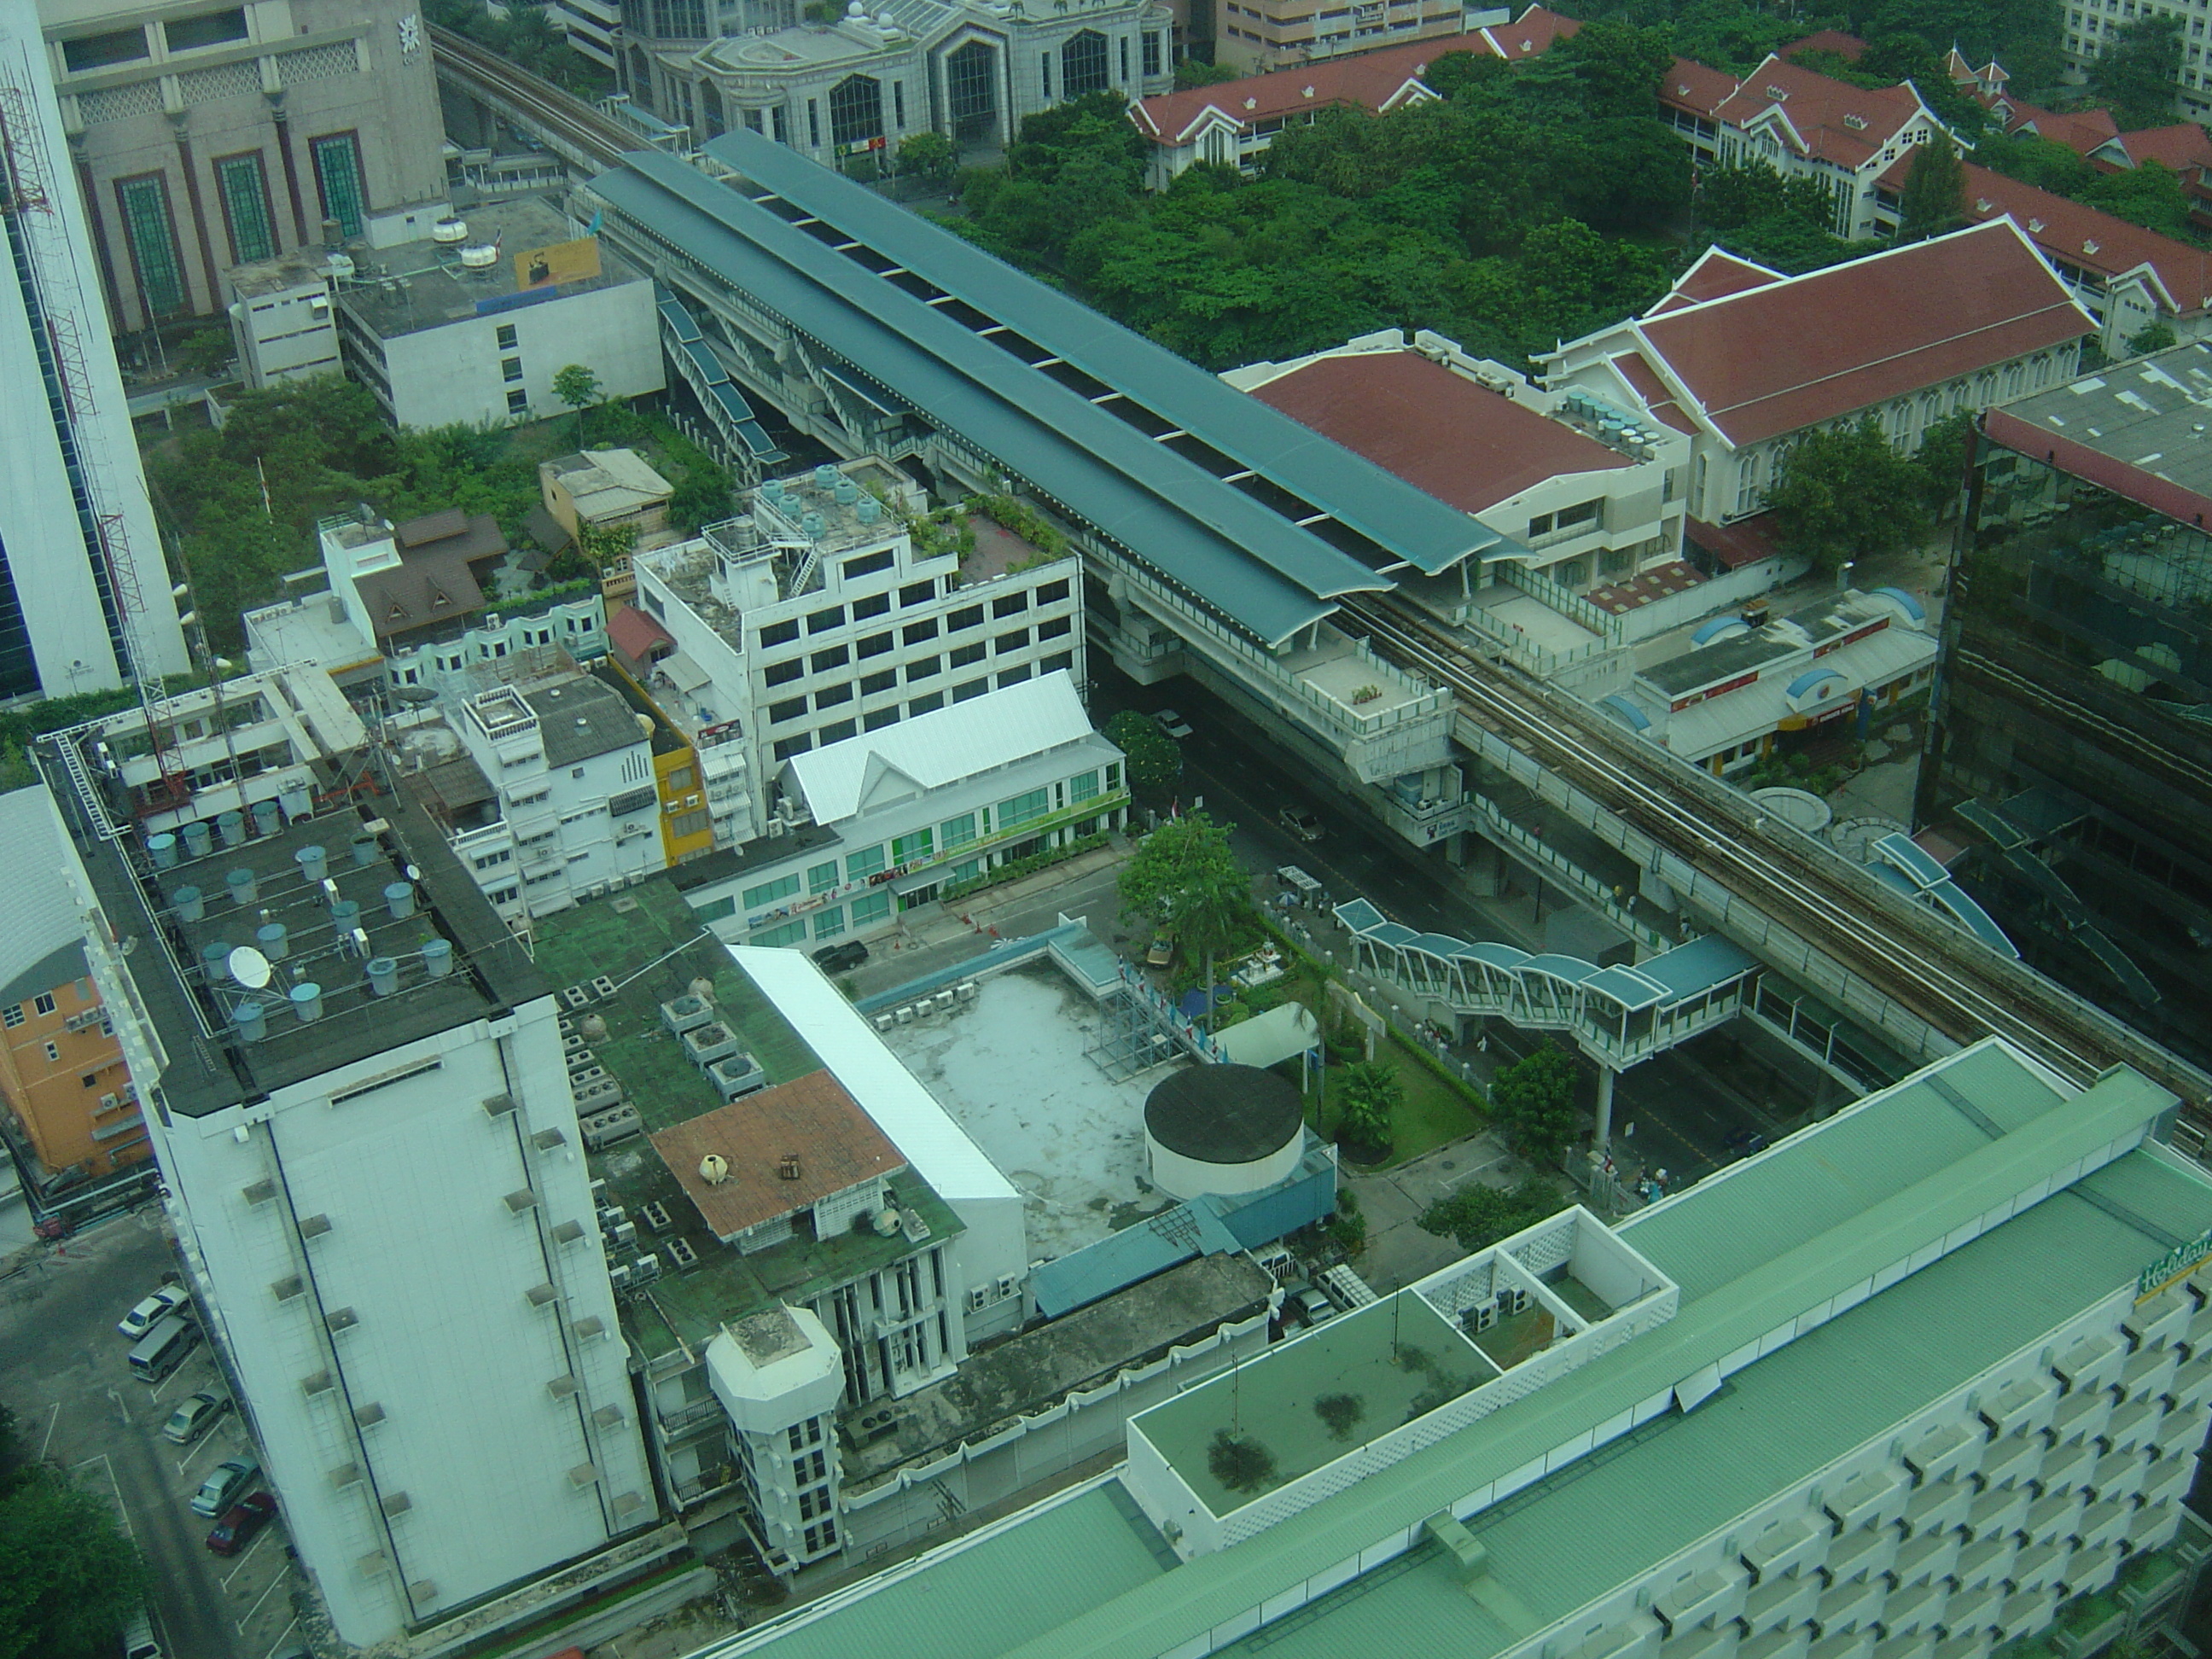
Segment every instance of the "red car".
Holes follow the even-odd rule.
[[[264,1491],[253,1493],[224,1512],[205,1540],[208,1549],[219,1555],[230,1556],[238,1554],[276,1513],[277,1504],[272,1494]]]

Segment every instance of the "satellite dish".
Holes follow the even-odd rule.
[[[232,951],[228,958],[228,970],[234,981],[248,988],[259,989],[266,987],[271,977],[270,963],[261,951],[251,946],[240,946]]]

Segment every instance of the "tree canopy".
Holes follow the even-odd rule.
[[[1917,146],[1900,194],[1899,242],[1926,239],[1960,227],[1966,220],[1964,176],[1957,149],[1948,137],[1937,132],[1926,143]]]
[[[112,1653],[127,1619],[142,1601],[150,1582],[146,1567],[106,1502],[72,1483],[57,1468],[33,1461],[16,1436],[13,1413],[0,1407],[0,1659],[102,1659]]]
[[[2109,105],[2122,131],[2172,123],[2174,118],[2176,91],[2183,60],[2183,21],[2177,15],[2147,14],[2122,26],[2091,64],[2092,84],[2098,98]]]
[[[1229,826],[1216,826],[1203,811],[1164,821],[1144,838],[1117,878],[1118,896],[1126,915],[1154,918],[1176,931],[1184,949],[1204,957],[1210,986],[1213,956],[1232,943],[1254,911],[1250,878],[1230,846]]]
[[[1365,1161],[1375,1162],[1389,1155],[1394,1140],[1393,1120],[1403,1102],[1403,1088],[1395,1066],[1386,1062],[1359,1060],[1343,1066],[1339,1085],[1338,1138],[1356,1150]]]
[[[1138,711],[1124,709],[1112,717],[1103,729],[1103,735],[1124,753],[1131,790],[1137,794],[1162,799],[1182,775],[1182,762],[1181,748],[1146,716]]]
[[[1572,1107],[1576,1075],[1572,1060],[1555,1045],[1547,1040],[1526,1057],[1500,1067],[1491,1080],[1490,1103],[1494,1123],[1516,1152],[1540,1167],[1556,1167],[1577,1134]]]
[[[1540,1178],[1532,1178],[1507,1191],[1471,1180],[1444,1197],[1432,1202],[1418,1219],[1421,1230],[1453,1238],[1464,1250],[1477,1251],[1547,1218],[1565,1206],[1554,1187]]]
[[[1872,416],[1852,424],[1811,431],[1799,439],[1779,461],[1766,502],[1776,516],[1778,544],[1786,552],[1808,558],[1823,572],[1835,572],[1844,562],[1901,549],[1929,530],[1927,475],[1892,446]]]

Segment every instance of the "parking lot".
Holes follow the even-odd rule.
[[[129,1373],[125,1358],[131,1344],[115,1329],[118,1320],[173,1267],[157,1211],[150,1206],[52,1247],[0,1283],[0,1396],[14,1411],[27,1447],[116,1504],[155,1579],[153,1600],[170,1659],[263,1659],[295,1636],[295,1595],[305,1587],[289,1559],[282,1519],[264,1528],[236,1559],[218,1558],[204,1546],[213,1522],[191,1513],[189,1502],[210,1472],[226,1459],[252,1454],[239,1415],[229,1411],[190,1447],[172,1445],[159,1432],[176,1403],[198,1390],[226,1391],[205,1344],[161,1383],[151,1388]]]

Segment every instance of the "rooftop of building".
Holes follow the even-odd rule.
[[[160,1080],[168,1109],[197,1117],[347,1066],[411,1042],[490,1018],[546,993],[550,988],[447,848],[442,836],[410,795],[388,789],[374,761],[358,754],[315,767],[335,803],[261,834],[246,816],[236,846],[215,836],[210,852],[194,857],[179,835],[174,866],[159,868],[135,836],[108,842],[90,828],[86,805],[72,792],[58,800],[170,1063]],[[253,989],[233,975],[229,953],[251,945],[271,958],[266,988]],[[329,885],[308,879],[300,854],[312,847],[324,849]],[[237,1023],[242,1004],[264,1009],[262,1036]],[[395,988],[382,995],[372,986],[370,969],[389,963]],[[359,907],[344,939],[332,921],[335,902]],[[250,874],[254,897],[238,902],[234,874]],[[281,957],[264,928],[285,928]],[[198,889],[198,917],[179,892]],[[319,1003],[301,995],[309,987],[319,987]]]
[[[824,1069],[759,1091],[653,1134],[650,1143],[712,1231],[726,1242],[752,1228],[807,1210],[825,1198],[898,1174],[907,1167],[896,1149],[832,1074]]]
[[[1618,1237],[1680,1284],[1675,1316],[1237,1545],[1163,1571],[1118,1543],[1115,1493],[1103,1486],[1036,1510],[811,1617],[788,1620],[750,1650],[783,1659],[830,1659],[898,1631],[908,1659],[1129,1659],[1165,1652],[1293,1592],[1302,1613],[1269,1624],[1242,1650],[1331,1659],[1382,1630],[1405,1650],[1487,1656],[1530,1638],[1873,1441],[2135,1283],[2141,1267],[2212,1224],[2212,1182],[2178,1158],[2138,1144],[2172,1098],[2123,1068],[2071,1100],[2001,1043],[1983,1042],[1673,1197],[1620,1229]],[[1308,1581],[1450,1506],[1487,1553],[1485,1575],[1472,1595],[1449,1554],[1417,1551],[1310,1597]],[[1674,1386],[1725,1359],[1727,1375],[1695,1410],[1674,1407]],[[1603,1443],[1529,1481],[1523,1470],[1595,1435]],[[1077,1584],[1070,1549],[1097,1551],[1098,1577]],[[1035,1584],[1036,1597],[981,1596],[981,1585]],[[1262,1361],[1279,1364],[1328,1333],[1327,1325]],[[955,1622],[925,1616],[957,1594],[967,1617]],[[1244,1426],[1264,1438],[1277,1419],[1252,1413]]]
[[[2201,125],[2191,122],[2124,132],[2118,137],[2130,162],[2137,167],[2153,160],[2178,173],[2212,167],[2212,137]]]
[[[1967,214],[1978,220],[2009,216],[2052,259],[2105,277],[2118,277],[2147,267],[2166,309],[2184,317],[2199,316],[2212,301],[2212,270],[2204,250],[1970,162],[1962,167]]]
[[[1769,664],[1834,646],[1865,630],[1883,627],[1898,617],[1896,601],[1850,590],[1771,621],[1759,627],[1694,646],[1678,655],[1640,668],[1637,677],[1670,697],[1756,672]]]
[[[1097,1386],[1123,1370],[1138,1367],[1266,1309],[1275,1282],[1247,1253],[1224,1252],[1194,1258],[1026,1333],[974,1353],[953,1376],[894,1403],[888,1420],[857,1431],[842,1462],[848,1490],[899,1466],[982,1438],[1024,1413],[1032,1413],[1069,1393]]]
[[[1676,57],[1662,77],[1660,91],[1661,104],[1683,109],[1709,119],[1715,118],[1719,108],[1734,94],[1739,83],[1735,76],[1686,58]]]
[[[1787,138],[1801,153],[1849,168],[1862,167],[1926,108],[1909,82],[1878,88],[1863,88],[1771,54],[1751,71],[1715,112],[1718,120],[1743,128],[1774,112],[1786,126]]]
[[[2202,525],[2212,513],[2212,441],[2206,434],[2205,404],[2212,399],[2212,343],[2191,342],[2149,356],[2117,363],[1983,414],[1984,430],[1996,443],[2057,466],[2185,524]]]
[[[548,768],[571,767],[599,756],[633,746],[647,739],[637,714],[615,689],[595,676],[581,673],[520,689],[519,696],[538,721]]]
[[[541,463],[541,471],[557,481],[572,499],[580,516],[594,522],[623,515],[668,499],[673,486],[635,450],[619,447],[575,453]]]
[[[823,1060],[663,878],[657,878],[539,921],[537,963],[556,987],[584,987],[586,997],[567,1018],[639,1114],[648,1137],[722,1110],[723,1102],[662,1017],[660,1004],[691,995],[704,979],[715,1015],[761,1066],[771,1088],[823,1073]],[[799,1237],[746,1255],[726,1246],[648,1138],[632,1137],[591,1155],[592,1172],[608,1182],[608,1201],[628,1211],[639,1227],[638,1249],[659,1255],[663,1271],[649,1291],[624,1304],[627,1326],[647,1358],[706,1342],[725,1322],[777,1299],[794,1302],[914,1253],[915,1235],[943,1239],[958,1234],[963,1224],[920,1173],[907,1168],[891,1178],[896,1206],[917,1218],[910,1232],[842,1231],[826,1238]],[[617,985],[611,997],[591,990],[599,977]]]
[[[872,807],[939,788],[1088,739],[1105,760],[1120,752],[1094,732],[1069,673],[1063,670],[794,757],[786,765],[816,823],[835,823],[857,816]]]
[[[640,280],[635,272],[603,246],[586,270],[580,264],[571,280],[558,269],[532,284],[522,263],[532,251],[580,239],[568,219],[549,198],[524,196],[475,204],[467,210],[465,236],[454,241],[427,238],[356,256],[356,275],[338,285],[338,303],[379,337],[389,339],[525,305]],[[465,262],[487,252],[492,257],[480,264]]]
[[[234,297],[247,301],[308,287],[326,291],[330,284],[330,252],[319,246],[308,245],[285,251],[268,259],[232,266],[223,272],[224,282]]]
[[[1681,386],[1728,441],[1743,446],[1851,414],[1913,391],[2080,338],[2095,328],[2020,228],[1999,220],[1622,325],[1655,368]]]
[[[763,137],[737,130],[708,143],[707,160],[745,182],[736,191],[678,159],[643,151],[593,182],[592,191],[709,270],[837,350],[877,394],[946,420],[1082,521],[1102,527],[1191,597],[1255,640],[1276,644],[1329,613],[1343,594],[1387,589],[1393,569],[1443,570],[1498,539],[1455,511],[971,245]]]
[[[1412,349],[1320,356],[1251,389],[1253,396],[1468,514],[1480,513],[1554,477],[1632,467],[1636,460],[1498,392],[1493,391]]]
[[[1671,285],[1667,294],[1644,314],[1648,318],[1784,280],[1783,274],[1731,253],[1716,245],[1707,248]]]
[[[0,885],[0,1003],[17,1003],[83,974],[83,922],[79,901],[59,861],[64,849],[61,823],[52,796],[42,784],[30,784],[0,793],[0,837],[21,862],[17,876]],[[73,957],[75,970],[48,976],[54,966]]]

